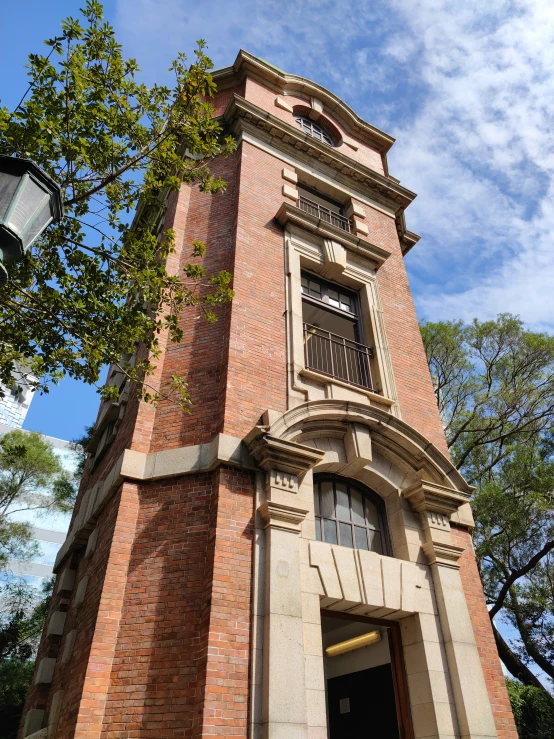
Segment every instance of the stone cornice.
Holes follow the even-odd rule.
[[[403,495],[410,503],[416,511],[421,513],[428,511],[442,514],[449,517],[453,513],[462,505],[469,502],[470,498],[470,493],[452,489],[429,481],[421,480],[403,491]]]
[[[417,234],[407,229],[404,212],[401,212],[396,215],[395,219],[396,227],[400,242],[403,256],[407,254],[415,244],[417,244],[421,237]]]
[[[326,111],[341,121],[350,132],[377,149],[383,154],[387,153],[395,141],[393,137],[368,123],[359,117],[353,110],[334,94],[320,85],[306,78],[290,74],[250,54],[244,50],[240,50],[233,65],[213,72],[212,76],[219,90],[239,84],[248,76],[258,79],[278,93],[296,95],[308,100],[313,96],[319,99],[324,105]]]
[[[284,146],[286,151],[292,148],[297,152],[307,152],[311,161],[318,160],[353,180],[359,185],[363,184],[371,191],[374,197],[395,210],[397,214],[403,211],[415,198],[416,194],[400,185],[397,181],[381,174],[355,161],[341,152],[318,141],[304,132],[237,94],[234,94],[223,114],[223,119],[236,135],[240,135],[242,125],[252,124],[248,129],[251,133],[260,129],[269,134],[277,145]]]
[[[275,528],[299,534],[301,529],[301,524],[309,510],[268,501],[260,506],[258,510],[265,523],[265,528]]]
[[[381,266],[390,255],[388,251],[372,244],[368,241],[335,226],[304,211],[290,203],[284,202],[279,209],[275,217],[280,226],[286,226],[289,222],[323,238],[330,239],[341,244],[351,251],[355,252],[376,263],[377,267]]]
[[[106,477],[92,487],[81,492],[79,496],[79,508],[64,543],[58,553],[54,567],[54,572],[73,549],[84,545],[95,525],[101,511],[124,481],[149,481],[180,476],[193,473],[210,471],[223,464],[251,469],[257,469],[255,463],[249,454],[241,439],[229,435],[219,434],[209,443],[165,450],[148,454],[129,449],[125,450],[112,466]]]
[[[262,427],[255,427],[245,439],[249,452],[256,461],[259,467],[265,471],[278,470],[292,474],[302,478],[306,472],[323,459],[324,452],[315,449],[304,445],[270,436]]]

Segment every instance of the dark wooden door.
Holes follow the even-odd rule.
[[[398,723],[391,665],[388,664],[327,680],[329,717],[330,739],[399,739]]]

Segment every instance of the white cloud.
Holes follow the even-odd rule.
[[[426,99],[414,119],[400,128],[394,158],[404,178],[420,195],[410,214],[429,241],[410,258],[420,286],[428,279],[432,287],[418,296],[419,311],[428,317],[489,317],[501,311],[514,311],[536,326],[554,328],[551,293],[554,287],[553,213],[550,205],[553,193],[554,52],[550,41],[554,30],[554,10],[550,3],[536,1],[511,4],[503,2],[454,4],[440,0],[426,0],[417,4],[401,0],[394,4],[414,35],[423,39],[418,58],[418,72],[428,89]],[[456,270],[454,280],[443,278],[452,267]]]
[[[151,77],[162,75],[177,50],[192,50],[196,37],[205,37],[217,67],[230,64],[241,46],[287,70],[316,79],[342,97],[364,117],[398,137],[391,156],[391,171],[420,195],[407,214],[409,228],[420,231],[424,238],[407,259],[419,311],[425,317],[489,317],[500,311],[515,311],[534,325],[554,329],[550,293],[554,286],[554,213],[550,204],[554,193],[554,7],[550,0],[466,0],[462,4],[443,0],[351,0],[340,2],[325,0],[214,0],[208,5],[185,0],[118,0],[118,31],[123,38],[126,52],[136,55]]]

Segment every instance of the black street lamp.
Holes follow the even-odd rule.
[[[8,275],[4,265],[9,265],[21,260],[32,243],[44,230],[49,224],[60,219],[63,214],[63,207],[60,188],[54,180],[30,160],[0,155],[0,285],[7,283]]]

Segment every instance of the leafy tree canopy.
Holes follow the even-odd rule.
[[[9,559],[30,559],[37,553],[37,544],[33,539],[30,525],[17,520],[16,514],[26,511],[44,513],[55,510],[65,512],[72,510],[77,491],[78,481],[63,471],[58,458],[50,444],[38,433],[15,430],[7,433],[0,438],[0,570],[5,568]]]
[[[0,107],[0,153],[32,159],[59,183],[63,192],[64,216],[60,223],[48,227],[22,262],[10,268],[10,281],[0,289],[0,382],[8,387],[25,382],[43,390],[66,374],[96,384],[103,364],[119,364],[129,379],[137,381],[143,399],[156,401],[161,393],[152,391],[146,381],[156,359],[160,333],[166,331],[174,342],[182,338],[177,319],[183,306],[202,305],[208,320],[215,320],[214,307],[232,298],[229,272],[206,275],[199,262],[207,246],[201,242],[191,244],[192,260],[175,275],[166,270],[166,257],[175,250],[175,233],[162,227],[168,193],[178,190],[182,182],[198,185],[203,192],[215,194],[225,189],[225,183],[210,173],[209,160],[233,151],[234,141],[223,137],[209,100],[216,88],[209,71],[213,65],[204,52],[204,42],[199,41],[192,64],[181,53],[170,67],[175,79],[173,87],[140,83],[136,61],[124,58],[111,26],[103,20],[103,8],[97,0],[88,0],[80,18],[67,18],[62,24],[61,36],[46,41],[49,53],[29,55],[29,88],[13,112]],[[185,408],[189,399],[184,378],[174,377],[169,387],[161,390],[163,397],[175,396]],[[117,386],[102,387],[103,396],[115,400],[120,392]],[[149,359],[136,360],[138,344],[150,349]],[[139,207],[132,225],[128,215]]]
[[[472,500],[476,526],[473,536],[477,560],[492,620],[498,615],[510,622],[520,636],[514,644],[509,644],[492,624],[501,659],[512,674],[528,686],[543,690],[548,685],[530,668],[539,666],[550,678],[554,678],[554,458],[553,430],[554,412],[554,337],[528,330],[517,317],[502,313],[496,320],[465,325],[460,321],[422,324],[421,331],[450,450],[454,463],[477,489]]]

